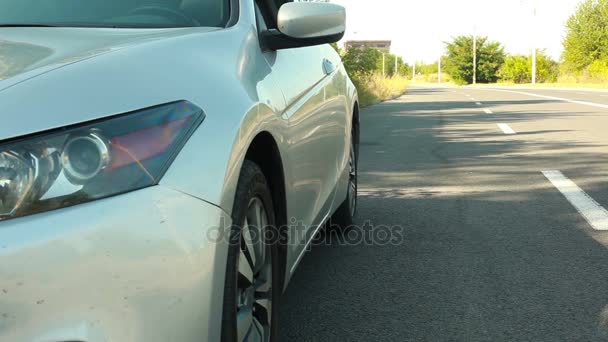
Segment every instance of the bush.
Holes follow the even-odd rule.
[[[601,59],[595,60],[587,69],[587,73],[590,81],[595,82],[604,82],[608,81],[608,58],[605,57]]]
[[[531,68],[528,67],[528,59],[526,56],[516,55],[511,55],[506,58],[505,61],[498,74],[502,82],[523,83],[528,83],[531,79]]]
[[[559,74],[559,63],[553,60],[543,51],[537,53],[537,82],[544,83],[552,83],[556,82]]]
[[[608,81],[608,58],[602,58],[596,60],[582,70],[574,70],[567,64],[562,64],[560,74],[557,81],[564,84],[583,84],[587,86],[593,86],[601,84],[606,84]]]
[[[498,76],[502,82],[506,82],[519,84],[524,83],[531,83],[532,77],[532,56],[516,55],[511,55],[506,57],[505,62],[498,72]],[[536,79],[538,83],[543,83],[556,82],[559,74],[559,64],[548,57],[544,51],[537,51],[537,75]]]
[[[581,82],[580,75],[578,75],[566,72],[561,72],[559,76],[558,75],[557,83],[564,84],[576,84]]]

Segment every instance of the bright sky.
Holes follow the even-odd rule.
[[[389,39],[393,41],[392,52],[403,57],[406,62],[420,61],[429,62],[436,61],[444,48],[442,41],[449,41],[451,37],[461,35],[472,35],[476,29],[477,34],[503,43],[507,52],[512,53],[526,54],[531,52],[535,40],[538,48],[546,49],[548,54],[558,60],[562,52],[562,41],[565,34],[565,23],[582,0],[355,0],[330,0],[347,8],[347,30],[344,40]],[[536,21],[533,16],[535,3],[537,10]]]

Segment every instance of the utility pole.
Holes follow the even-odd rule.
[[[440,55],[438,62],[438,82],[440,85],[441,81],[441,57]]]
[[[440,50],[438,58],[438,63],[437,61],[438,67],[438,83],[441,84],[442,80],[442,69],[441,71],[442,66],[441,64],[442,52],[443,44],[442,46],[440,36],[439,34],[435,32],[435,38],[439,43],[440,41]]]
[[[473,38],[473,83],[475,86],[477,79],[477,40],[476,33],[475,31]]]
[[[532,80],[532,84],[536,84],[537,74],[537,60],[536,37],[536,28],[537,6],[537,0],[520,0],[520,4],[526,8],[526,3],[531,3],[533,14],[532,24],[530,30],[531,31],[530,35],[532,42]]]
[[[533,48],[532,57],[532,84],[536,84],[537,65],[537,59],[536,52],[536,48]]]
[[[532,59],[532,84],[536,84],[537,68],[537,58],[536,43],[535,39],[536,29],[536,15],[537,11],[536,8],[536,4],[534,1],[533,6],[534,6],[533,11],[533,21],[532,38],[533,42]]]
[[[385,76],[385,53],[383,53],[382,56],[382,74],[384,78]]]
[[[415,81],[416,79],[416,63],[414,60],[413,67],[413,74],[412,81]]]
[[[398,58],[396,54],[395,57],[395,68],[393,76],[397,76],[398,74]]]

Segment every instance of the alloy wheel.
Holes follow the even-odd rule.
[[[357,185],[358,187],[357,178],[357,149],[354,128],[353,130],[352,139],[351,143],[349,159],[349,175],[348,192],[349,206],[349,210],[351,217],[355,216],[357,205]]]
[[[261,199],[256,197],[251,200],[248,206],[247,213],[242,227],[240,243],[240,251],[237,263],[238,275],[236,304],[237,302],[237,325],[238,341],[270,341],[272,310],[272,256],[269,245],[265,242],[265,235],[268,224],[268,217],[267,212]]]

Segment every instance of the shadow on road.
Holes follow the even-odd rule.
[[[591,231],[583,219],[543,177],[539,171],[554,167],[565,168],[572,174],[583,172],[598,176],[584,188],[606,206],[608,189],[602,179],[606,169],[605,144],[582,141],[560,141],[559,136],[570,132],[569,126],[558,130],[531,130],[510,138],[488,128],[496,119],[467,102],[446,100],[446,90],[421,89],[412,91],[403,101],[386,103],[369,108],[362,113],[362,130],[359,225],[368,228],[382,226],[398,229],[403,237],[398,242],[381,245],[374,243],[345,244],[328,232],[303,260],[286,293],[281,310],[281,340],[308,341],[600,341],[608,339],[608,251],[606,234]],[[599,115],[592,112],[565,113],[551,107],[552,101],[506,101],[484,102],[485,107],[514,107],[500,122],[529,121]]]

